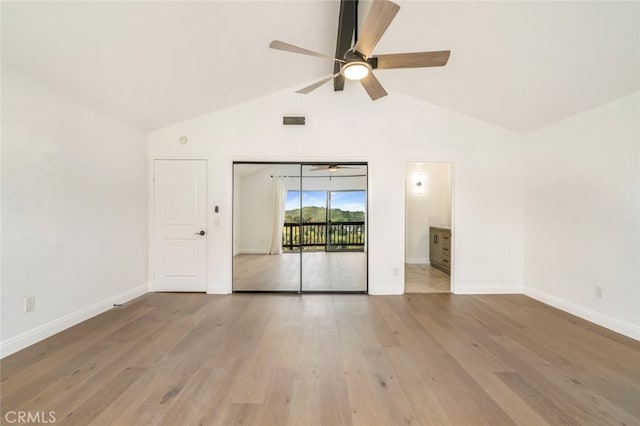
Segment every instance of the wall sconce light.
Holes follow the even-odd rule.
[[[417,195],[423,195],[424,193],[424,176],[421,172],[417,174],[416,184],[416,188],[415,190]]]

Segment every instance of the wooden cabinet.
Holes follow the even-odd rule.
[[[433,267],[442,271],[450,275],[450,270],[451,258],[450,254],[451,250],[451,230],[446,228],[430,227],[430,262]]]

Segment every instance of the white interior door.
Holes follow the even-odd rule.
[[[206,172],[206,160],[155,160],[154,165],[154,270],[153,291],[200,292],[206,291]]]

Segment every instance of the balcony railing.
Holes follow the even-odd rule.
[[[365,222],[341,222],[337,223],[315,222],[308,223],[285,223],[283,229],[283,249],[290,251],[302,249],[311,249],[331,251],[340,251],[344,250],[363,251],[365,244]]]

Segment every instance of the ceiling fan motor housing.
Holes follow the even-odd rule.
[[[353,49],[348,49],[344,56],[344,58],[345,62],[349,63],[355,61],[366,62],[366,60],[363,55]]]

